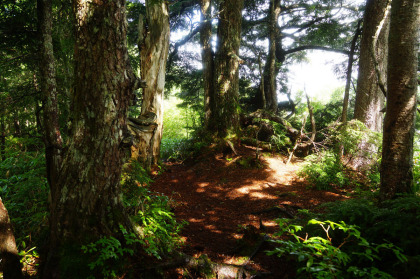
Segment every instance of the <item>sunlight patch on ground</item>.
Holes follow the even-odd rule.
[[[238,195],[239,194],[245,196],[249,196],[260,199],[277,199],[277,197],[266,193],[261,192],[262,188],[261,185],[255,185],[251,186],[244,186],[234,190],[229,194],[228,193],[228,197],[237,197]]]
[[[207,187],[209,184],[209,182],[202,182],[197,184],[199,185],[197,186],[202,187]]]
[[[199,223],[204,221],[204,219],[202,219],[190,218],[188,221],[188,222],[193,223]]]
[[[279,157],[267,157],[269,158],[264,158],[270,169],[274,172],[273,176],[276,178],[277,182],[282,184],[285,185],[291,185],[296,176],[296,171],[298,171],[302,164],[301,162],[294,163],[290,163],[287,165],[283,162],[283,158]]]

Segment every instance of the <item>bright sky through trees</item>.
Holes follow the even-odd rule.
[[[307,62],[297,63],[290,66],[289,79],[289,85],[293,96],[297,91],[305,91],[310,96],[323,101],[327,101],[334,90],[339,87],[344,87],[345,83],[344,77],[341,78],[333,71],[337,64],[347,61],[347,57],[345,55],[331,52],[319,51],[313,51],[307,53]],[[279,96],[281,100],[287,100],[286,96]]]

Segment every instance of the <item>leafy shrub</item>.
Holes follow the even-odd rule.
[[[357,120],[351,120],[345,125],[341,125],[338,129],[334,128],[331,131],[331,135],[328,140],[329,144],[334,148],[335,153],[339,154],[342,147],[349,158],[359,156],[370,159],[370,161],[375,162],[379,160],[381,153],[381,147],[382,139],[380,133],[374,132],[369,129],[361,122]],[[369,148],[362,150],[361,151],[360,146],[361,142]]]
[[[135,249],[135,244],[140,243],[140,241],[134,233],[128,233],[126,229],[122,226],[119,226],[124,238],[124,243],[122,243],[116,238],[111,236],[101,238],[97,241],[83,246],[81,248],[84,254],[87,254],[91,256],[91,260],[88,266],[93,273],[99,275],[100,273],[102,278],[117,278],[117,274],[123,270],[120,270],[123,265],[124,258],[129,255],[133,256]],[[95,278],[93,275],[87,278]]]
[[[46,178],[45,157],[43,152],[35,151],[25,151],[29,145],[33,150],[36,143],[26,141],[22,142],[16,138],[8,142],[8,147],[6,156],[6,160],[0,162],[0,194],[8,211],[15,230],[15,235],[18,244],[25,240],[27,236],[31,235],[31,239],[37,239],[48,228],[48,196],[49,190]],[[32,243],[25,243],[25,249],[32,249]]]
[[[184,138],[163,138],[161,142],[161,158],[165,161],[182,161],[187,157],[190,152],[191,145],[190,141]]]
[[[44,245],[45,238],[48,228],[48,197],[49,189],[46,178],[45,158],[43,150],[43,144],[37,139],[27,138],[7,137],[6,141],[5,160],[0,161],[0,195],[9,214],[14,229],[14,233],[18,247],[23,267],[33,269],[37,264],[36,258],[39,258],[37,246]]]
[[[418,225],[420,220],[420,197],[414,196],[402,196],[396,199],[384,201],[380,204],[371,199],[354,199],[326,204],[323,206],[328,211],[323,217],[336,222],[341,221],[357,225],[369,242],[379,243],[384,241],[392,243],[403,249],[408,259],[408,263],[394,262],[393,258],[388,255],[384,255],[382,259],[382,266],[389,269],[398,274],[400,278],[410,278],[415,274],[420,274],[420,226]]]
[[[299,176],[303,177],[312,185],[319,190],[329,190],[334,186],[338,186],[342,187],[348,184],[349,180],[344,171],[344,168],[336,154],[330,151],[323,151],[317,154],[313,154],[306,157],[306,163],[298,173]]]
[[[278,246],[272,251],[267,252],[270,255],[276,255],[280,257],[284,255],[291,255],[298,263],[298,276],[304,278],[393,278],[391,275],[381,270],[374,265],[375,261],[380,261],[382,251],[391,251],[399,262],[406,262],[405,256],[401,253],[401,249],[390,243],[375,244],[371,243],[362,236],[360,231],[357,226],[349,225],[342,221],[338,223],[331,221],[320,221],[313,219],[308,222],[307,227],[292,224],[286,219],[277,220],[281,229],[275,236],[286,238],[273,240]],[[308,226],[315,226],[321,229],[319,234],[309,237],[307,229]],[[338,230],[340,234],[335,234]]]
[[[275,147],[278,151],[282,150],[290,146],[291,144],[290,138],[287,136],[286,131],[284,127],[278,123],[271,121],[270,121],[273,126],[274,130],[274,134],[271,138],[270,140],[270,144]]]
[[[168,197],[152,192],[148,187],[151,181],[146,172],[137,162],[133,162],[127,167],[128,171],[123,177],[123,201],[128,211],[133,215],[132,219],[139,225],[138,229],[141,234],[140,242],[148,254],[160,259],[181,245],[180,238],[178,234],[182,228],[182,224],[178,223],[175,218],[173,213],[171,212],[170,201]]]
[[[353,120],[344,125],[332,128],[325,143],[331,148],[328,150],[322,150],[318,153],[306,157],[307,162],[298,174],[305,179],[317,189],[322,190],[326,190],[330,189],[334,186],[342,187],[348,185],[353,179],[349,175],[347,164],[353,157],[361,156],[365,158],[369,158],[373,164],[367,172],[368,176],[373,187],[378,185],[380,152],[370,150],[361,152],[359,145],[362,142],[368,145],[372,148],[376,148],[380,149],[381,138],[379,134],[371,131],[364,126],[364,124],[357,120]],[[342,159],[342,151],[345,151],[346,156]]]

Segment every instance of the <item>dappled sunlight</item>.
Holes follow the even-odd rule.
[[[260,156],[261,167],[245,167],[240,164],[241,159],[255,158],[255,150],[243,146],[238,149],[239,156],[231,158],[226,158],[221,154],[214,154],[206,159],[188,166],[176,165],[171,168],[171,172],[162,174],[159,178],[159,182],[151,186],[160,192],[167,192],[175,202],[174,211],[177,219],[189,221],[181,234],[188,239],[189,246],[184,249],[187,254],[206,254],[215,259],[222,262],[235,261],[233,254],[240,241],[247,234],[242,230],[249,227],[255,228],[256,232],[272,234],[277,230],[276,218],[287,218],[296,214],[298,208],[307,208],[325,201],[331,201],[344,198],[339,194],[326,192],[316,192],[307,188],[296,175],[296,171],[300,168],[302,162],[294,159],[288,166],[284,162],[287,158],[279,156],[270,157]]]

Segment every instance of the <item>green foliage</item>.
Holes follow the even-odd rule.
[[[373,132],[369,129],[361,122],[357,120],[353,120],[344,125],[340,126],[338,129],[334,129],[329,139],[331,145],[335,148],[337,153],[339,148],[343,147],[346,154],[350,156],[362,156],[370,159],[374,161],[378,161],[381,153],[381,148],[382,138],[380,133]],[[359,144],[362,142],[370,146],[376,148],[376,150],[368,149],[362,153],[359,149]]]
[[[15,235],[19,244],[29,235],[34,239],[38,239],[48,226],[47,217],[48,219],[48,194],[49,190],[45,176],[45,158],[43,152],[37,151],[19,151],[22,150],[35,149],[40,144],[35,140],[31,140],[15,138],[8,138],[7,143],[6,156],[6,160],[0,162],[0,194],[7,209],[13,225],[15,229]],[[27,243],[28,249],[32,248],[32,243]]]
[[[337,127],[332,127],[326,142],[330,147],[330,150],[322,150],[318,153],[306,157],[306,163],[297,174],[305,178],[315,188],[321,190],[327,190],[335,186],[343,187],[349,184],[352,180],[345,164],[354,156],[362,156],[371,160],[374,164],[368,172],[371,181],[377,181],[379,173],[378,171],[380,151],[376,150],[360,151],[359,146],[361,142],[371,147],[375,147],[380,150],[381,142],[381,135],[366,128],[363,123],[357,120],[353,120],[344,125]],[[345,158],[341,158],[341,149],[346,153]],[[378,184],[372,183],[372,187]]]
[[[420,150],[418,146],[415,146],[414,156],[413,161],[413,180],[414,186],[413,184],[414,189],[414,193],[418,194],[419,196],[420,192]],[[419,143],[417,140],[416,145],[420,144]]]
[[[287,136],[287,132],[283,125],[280,124],[273,121],[270,121],[270,122],[274,129],[274,134],[270,139],[270,144],[275,147],[275,149],[279,151],[291,146],[291,142],[289,137]]]
[[[163,135],[161,143],[161,159],[167,161],[171,160],[180,161],[185,160],[190,155],[193,148],[193,142],[190,140],[193,133],[200,125],[199,113],[187,102],[184,102],[179,98],[172,97],[165,100],[165,104],[164,125]]]
[[[313,154],[306,157],[306,163],[298,173],[299,176],[303,177],[312,185],[319,190],[328,190],[335,186],[343,187],[348,184],[349,180],[344,171],[344,168],[341,163],[337,155],[330,151],[323,151],[317,154]]]
[[[357,226],[353,225],[349,225],[344,222],[320,221],[313,219],[309,221],[307,227],[290,223],[290,220],[285,219],[277,220],[281,230],[275,235],[284,239],[277,239],[272,241],[280,246],[267,253],[270,255],[276,255],[280,257],[284,255],[290,255],[297,261],[299,267],[297,271],[300,278],[393,278],[391,275],[381,270],[374,265],[375,261],[380,261],[383,251],[391,251],[400,262],[406,262],[406,257],[402,254],[401,249],[391,243],[373,244],[361,236],[361,232]],[[311,226],[315,226],[320,230],[309,238],[307,228]]]
[[[132,218],[138,226],[141,236],[140,241],[146,253],[160,259],[181,245],[179,234],[183,225],[177,222],[173,213],[171,212],[170,201],[168,197],[152,192],[147,186],[152,180],[148,177],[146,172],[136,161],[130,164],[130,170],[124,175],[122,189],[123,187],[123,200],[127,209],[133,216]]]
[[[124,259],[128,256],[133,256],[135,249],[135,244],[140,243],[140,241],[134,233],[128,233],[126,229],[122,226],[119,226],[124,238],[124,243],[114,237],[101,237],[98,241],[84,245],[81,248],[84,253],[91,256],[91,260],[88,266],[95,274],[101,274],[101,278],[117,278],[117,274],[122,271],[121,269]],[[95,278],[93,275],[87,278]]]
[[[365,198],[355,199],[331,203],[324,206],[327,212],[323,217],[336,222],[341,221],[357,225],[369,242],[379,243],[384,241],[392,243],[403,249],[408,259],[408,263],[394,262],[393,258],[385,254],[382,261],[382,266],[395,273],[400,274],[398,278],[410,278],[415,274],[420,274],[420,226],[418,225],[420,220],[420,197],[412,195],[413,196],[402,196],[396,199],[384,201],[380,204],[370,199]]]
[[[124,227],[120,225],[120,238],[112,236],[105,236],[94,242],[82,246],[82,252],[88,256],[88,266],[93,274],[98,278],[116,278],[126,270],[127,258],[134,255],[140,245],[146,253],[159,259],[167,255],[180,246],[181,242],[178,234],[183,226],[176,221],[170,207],[170,201],[167,197],[152,192],[148,187],[152,180],[147,173],[138,162],[130,162],[124,166],[122,181],[123,202],[127,211],[136,225],[136,233],[128,232]]]

